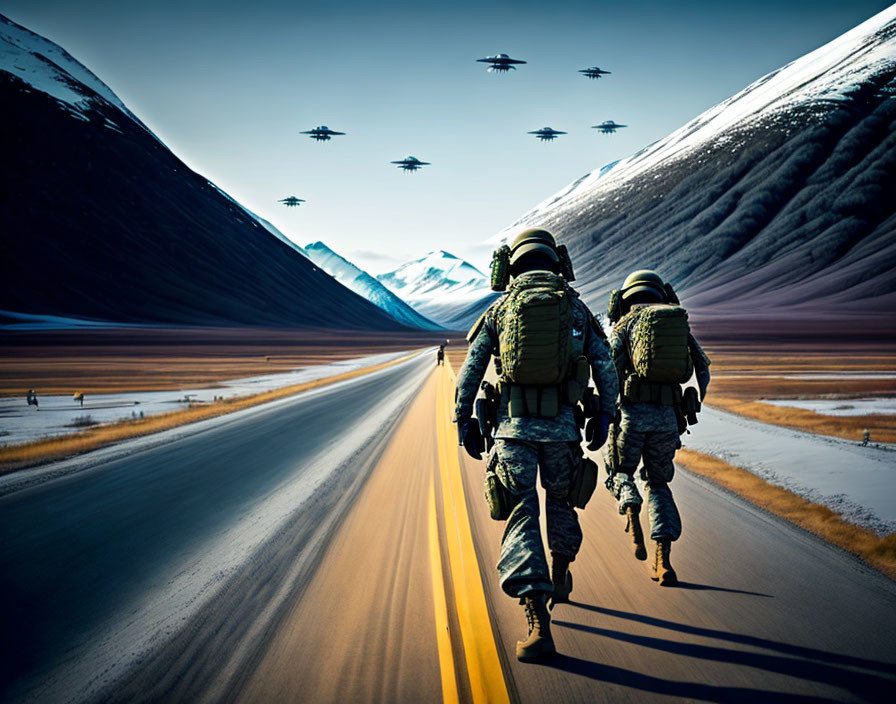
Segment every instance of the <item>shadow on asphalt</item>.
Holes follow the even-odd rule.
[[[856,666],[859,659],[811,649],[793,648],[807,652],[794,657],[717,647],[635,634],[558,620],[552,620],[555,626],[576,630],[611,639],[677,655],[753,668],[841,688],[874,702],[886,692],[892,691],[893,679],[846,668],[850,665]],[[744,688],[728,688],[695,683],[669,681],[600,664],[580,660],[568,665],[580,668],[575,672],[604,681],[615,682],[640,689],[661,692],[687,698],[715,701],[755,701],[761,696],[764,701],[805,701],[805,696]],[[633,619],[685,632],[753,645],[757,639],[729,633],[700,629],[648,617],[639,617]],[[860,661],[859,667],[878,669],[893,673],[892,665],[870,661]],[[765,640],[761,647],[784,650],[794,647]],[[625,613],[589,606],[589,610],[615,615]],[[552,666],[564,666],[562,659],[559,663],[551,662]],[[833,701],[814,697],[812,701]]]
[[[672,588],[687,590],[702,591],[716,591],[723,592],[768,598],[774,598],[773,595],[749,591],[727,588],[701,584],[678,581]]]
[[[791,704],[808,701],[805,695],[791,694],[750,688],[717,686],[694,682],[684,682],[664,679],[616,667],[593,662],[560,654],[538,664],[589,678],[603,683],[613,684],[658,694],[692,700],[720,702],[748,702],[752,704],[760,700],[765,704]],[[811,701],[824,704],[834,704],[837,700],[812,696]]]
[[[875,670],[893,675],[894,669],[892,664],[878,661],[780,642],[754,636],[689,625],[655,617],[612,609],[578,602],[570,601],[571,606],[613,617],[629,620],[693,635],[729,641],[734,643],[772,650],[798,657],[824,661],[837,665]],[[569,624],[576,628],[579,624]]]

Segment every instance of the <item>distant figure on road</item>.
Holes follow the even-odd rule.
[[[588,397],[592,417],[585,426],[591,449],[598,449],[605,440],[610,419],[615,415],[618,388],[606,338],[597,320],[568,283],[575,277],[566,251],[546,229],[525,231],[493,255],[492,289],[508,292],[492,304],[467,335],[471,346],[458,376],[455,415],[460,440],[468,453],[478,460],[485,446],[478,421],[472,417],[475,400],[488,365],[494,356],[498,373],[495,443],[488,457],[486,473],[487,496],[493,519],[506,521],[498,565],[501,586],[505,593],[525,606],[529,635],[515,647],[517,659],[527,662],[555,654],[548,607],[568,602],[573,583],[568,568],[580,549],[583,536],[574,506],[584,507],[596,480],[596,464],[583,458],[580,426],[575,408]],[[547,541],[552,557],[549,571],[539,521],[539,499],[536,488],[539,470],[546,497]],[[593,372],[600,399],[585,395]],[[581,491],[585,474],[591,479],[590,491]]]
[[[864,429],[863,433],[862,446],[867,446],[870,441],[870,432],[868,429]]]
[[[35,406],[36,410],[40,410],[39,409],[38,399],[36,393],[32,388],[27,391],[26,398],[27,404]]]
[[[444,345],[440,345],[437,354],[437,365],[444,365],[444,360],[445,354]]]
[[[79,402],[81,407],[83,407],[84,400],[84,396],[83,392],[75,392],[73,395],[73,399],[75,402]]]
[[[647,560],[639,516],[642,499],[632,476],[643,458],[642,476],[649,487],[647,497],[652,540],[656,542],[651,579],[664,586],[677,584],[677,576],[670,562],[671,544],[681,535],[681,519],[669,487],[674,471],[673,459],[687,425],[685,415],[695,424],[699,403],[692,390],[683,394],[682,387],[695,371],[701,401],[705,396],[710,379],[710,361],[690,332],[686,314],[671,287],[655,271],[641,270],[628,275],[621,289],[610,295],[609,319],[615,324],[609,341],[620,384],[620,412],[607,445],[608,487],[617,499],[620,514],[628,516],[627,530],[632,533],[636,559]],[[690,401],[690,408],[683,409],[683,401]]]

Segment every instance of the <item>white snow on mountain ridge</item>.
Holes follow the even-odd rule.
[[[397,295],[385,287],[382,283],[335,252],[322,242],[313,242],[304,248],[306,256],[325,272],[332,276],[343,285],[365,298],[387,312],[398,321],[418,328],[432,330],[441,329],[439,325],[418,312]]]
[[[739,93],[715,106],[665,138],[647,146],[635,154],[589,173],[545,200],[492,238],[489,242],[496,244],[506,240],[525,225],[536,223],[539,217],[561,205],[567,207],[587,207],[586,201],[608,192],[661,164],[667,164],[697,149],[723,145],[730,139],[732,129],[745,127],[759,120],[789,121],[796,118],[790,113],[798,106],[843,101],[851,90],[891,67],[896,59],[896,3],[858,26],[816,50],[761,78]]]
[[[59,46],[0,15],[0,69],[21,79],[37,90],[56,98],[62,107],[77,117],[83,117],[91,108],[90,101],[92,97],[78,88],[82,84],[113,105],[137,124],[152,134],[148,129],[124,104],[106,84]]]
[[[423,259],[408,262],[395,270],[378,276],[379,281],[394,293],[413,306],[419,303],[432,303],[439,300],[448,299],[456,304],[477,300],[490,291],[489,281],[484,274],[467,262],[443,250],[428,253]]]

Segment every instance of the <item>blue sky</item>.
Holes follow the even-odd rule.
[[[754,0],[750,2],[507,2],[405,3],[161,0],[150,3],[101,0],[3,0],[3,14],[58,43],[97,74],[181,158],[301,245],[319,239],[375,274],[439,247],[487,265],[475,246],[577,177],[657,140],[766,73],[822,45],[891,4],[864,0]],[[475,59],[502,51],[530,62],[508,75],[489,74]],[[322,123],[349,134],[326,143],[315,143],[297,132]],[[408,175],[388,163],[412,154],[434,165]],[[525,133],[547,125],[570,133],[552,143],[541,143]],[[607,137],[589,127],[609,118],[631,126]],[[596,82],[585,79],[576,71],[595,64],[614,73]],[[308,200],[302,207],[287,209],[276,202],[289,194]]]

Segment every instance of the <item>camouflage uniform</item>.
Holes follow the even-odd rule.
[[[502,483],[512,495],[514,507],[506,523],[498,566],[502,588],[511,597],[521,597],[531,591],[551,592],[552,587],[539,524],[539,504],[536,489],[537,470],[541,467],[541,482],[546,491],[547,534],[550,551],[574,559],[581,545],[582,534],[577,515],[567,498],[571,478],[582,457],[580,432],[571,404],[562,404],[556,417],[509,417],[506,399],[499,404],[495,445],[489,459]],[[456,419],[469,418],[483,377],[493,355],[499,354],[498,345],[502,314],[503,297],[492,304],[486,312],[477,331],[475,327],[468,354],[457,380]],[[614,417],[618,392],[617,378],[601,328],[584,303],[572,291],[573,335],[584,335],[584,354],[588,358],[600,399],[601,410]],[[521,282],[540,272],[526,272],[518,277]]]
[[[681,518],[668,485],[674,474],[673,458],[680,444],[676,413],[672,406],[655,403],[635,402],[622,395],[620,399],[621,419],[617,428],[611,428],[606,450],[610,467],[615,463],[609,454],[613,452],[615,439],[618,464],[610,488],[618,501],[620,514],[624,514],[627,506],[641,507],[642,499],[632,478],[642,458],[644,463],[642,475],[648,487],[647,498],[652,540],[668,539],[675,541],[681,536]],[[630,328],[636,317],[630,314],[622,318],[615,326],[610,338],[611,353],[618,372],[621,389],[632,368],[629,353]],[[689,343],[701,399],[705,396],[710,379],[709,360],[692,334]],[[633,313],[641,306],[632,307]]]

